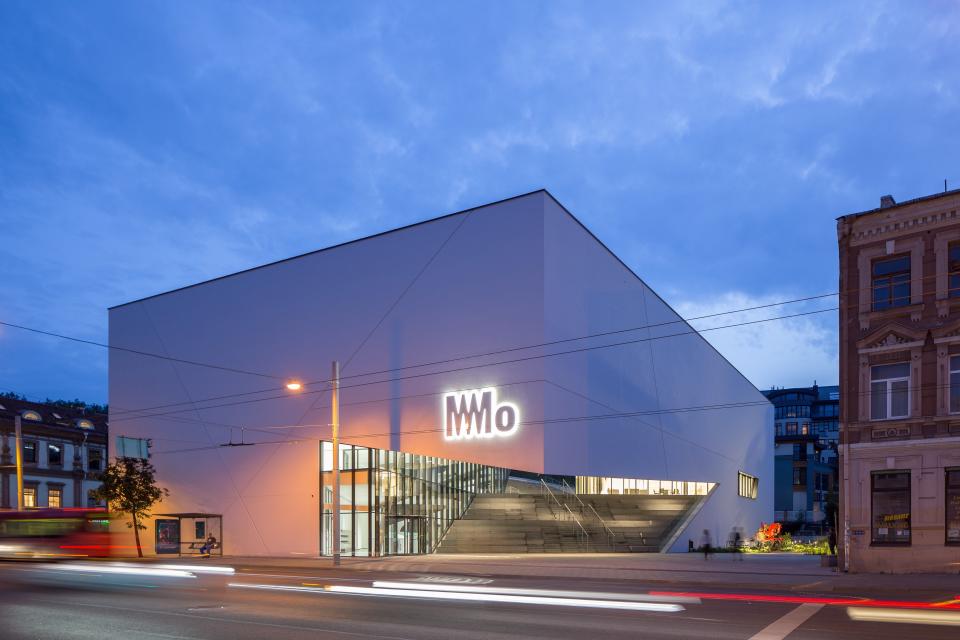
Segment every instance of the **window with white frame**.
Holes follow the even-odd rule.
[[[960,356],[950,356],[950,407],[949,411],[953,414],[960,413]]]
[[[882,420],[908,417],[910,410],[909,392],[910,382],[910,363],[878,365],[871,367],[871,420]]]

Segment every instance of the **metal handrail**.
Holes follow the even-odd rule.
[[[584,503],[574,489],[571,492],[581,506],[581,513],[585,507],[589,507],[603,528],[608,537],[608,542],[612,549],[614,543],[615,537],[614,533],[595,509],[591,503]],[[561,478],[562,483],[569,489],[571,489],[570,485],[565,481],[567,480]]]
[[[590,537],[590,533],[586,530],[567,505],[563,505],[573,518],[573,519],[577,524],[585,539],[589,541]]]
[[[542,478],[540,479],[541,489],[541,495],[543,495],[543,491],[545,488],[547,492],[557,505],[559,507],[563,507],[552,491]],[[554,514],[555,519],[559,519],[558,514]]]
[[[582,535],[588,542],[590,538],[589,532],[585,529],[580,521],[569,507],[568,505],[561,503],[553,492],[541,477],[540,481],[541,485],[541,493],[544,488],[558,506],[566,510],[570,517],[577,525],[580,531],[578,537]]]

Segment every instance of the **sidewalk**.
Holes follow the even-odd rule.
[[[515,555],[436,555],[375,558],[343,558],[340,569],[345,571],[449,574],[493,577],[556,578],[639,581],[677,586],[705,586],[744,589],[770,589],[809,592],[861,593],[884,591],[903,594],[912,591],[934,591],[960,595],[960,574],[845,574],[820,566],[820,557],[791,554],[744,554],[742,561],[735,560],[731,554],[717,554],[705,561],[700,553],[686,554],[559,554]],[[330,558],[227,557],[204,561],[233,566],[242,571],[274,569],[308,570],[333,568]]]

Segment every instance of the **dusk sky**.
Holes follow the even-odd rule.
[[[0,320],[106,342],[107,307],[289,256],[543,187],[549,190],[683,316],[692,316],[831,292],[837,289],[836,216],[877,207],[883,193],[903,200],[960,186],[960,4],[952,2],[777,3],[635,2],[322,3],[318,2],[6,2],[0,8]],[[835,313],[704,334],[759,387],[837,383]],[[107,401],[106,350],[0,327],[0,388],[29,396]],[[724,317],[722,324],[836,305],[829,299]]]

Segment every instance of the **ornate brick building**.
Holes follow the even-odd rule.
[[[867,572],[960,571],[960,216],[960,189],[900,203],[885,195],[879,208],[838,218],[840,272],[841,518],[841,568]]]

